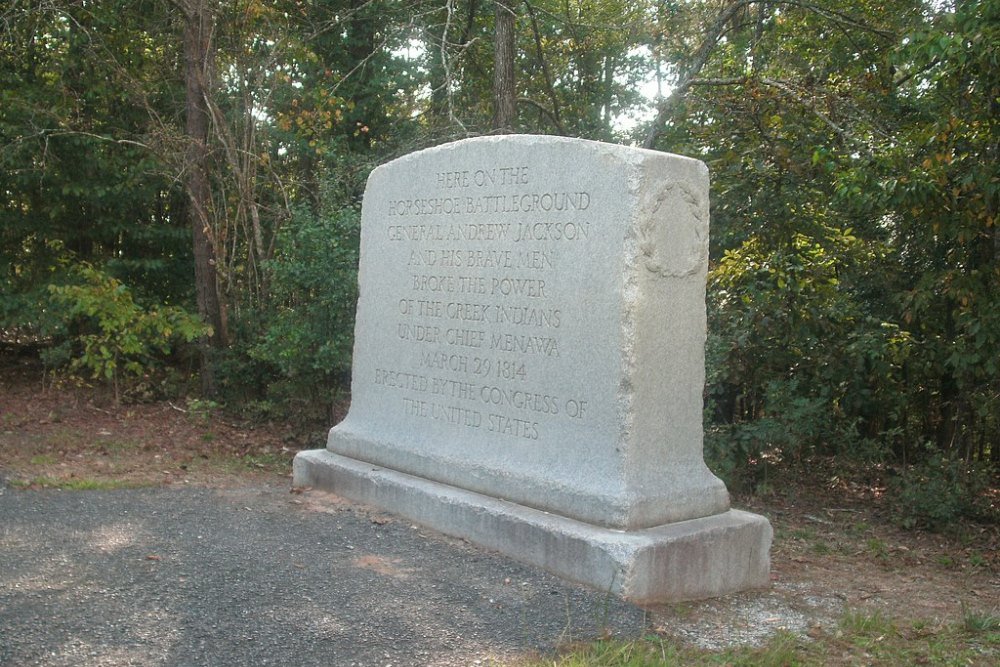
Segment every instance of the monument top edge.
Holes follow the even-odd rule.
[[[599,152],[624,160],[668,159],[672,160],[687,161],[701,165],[701,169],[708,170],[703,162],[695,158],[672,153],[600,141],[555,135],[529,134],[503,134],[499,135],[485,135],[460,139],[419,150],[394,159],[379,166],[377,170],[403,165],[412,161],[451,151],[474,148],[478,146],[485,150],[496,149],[502,146],[543,147],[576,146],[584,150]]]

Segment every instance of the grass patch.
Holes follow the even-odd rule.
[[[832,553],[833,549],[825,542],[821,540],[818,540],[812,544],[811,547],[812,552],[818,555],[827,555]]]
[[[231,473],[239,473],[248,471],[257,472],[263,471],[280,474],[289,474],[291,470],[292,455],[289,453],[272,451],[232,456],[211,456],[209,462]]]
[[[693,648],[664,637],[652,636],[632,641],[601,641],[572,647],[555,658],[516,663],[516,667],[642,667],[703,666],[764,667],[846,665],[877,665],[906,667],[917,664],[954,665],[994,665],[1000,655],[1000,617],[994,614],[965,612],[961,620],[948,624],[938,624],[925,621],[914,622],[909,629],[902,630],[890,619],[878,612],[855,611],[846,613],[835,630],[817,632],[808,638],[785,632],[776,633],[761,647],[736,647],[715,651]]]
[[[871,526],[867,523],[863,521],[858,521],[850,524],[847,528],[847,533],[853,537],[858,538],[862,537],[871,530]]]
[[[965,609],[963,612],[963,626],[966,632],[972,635],[981,635],[991,636],[994,642],[1000,641],[1000,615],[993,613],[976,612]]]
[[[790,537],[797,540],[810,541],[816,539],[817,535],[815,530],[808,528],[798,528],[800,529],[795,529],[790,532]]]
[[[665,639],[657,637],[649,637],[641,640],[625,642],[621,641],[600,641],[587,645],[576,647],[557,660],[525,664],[525,667],[547,667],[551,666],[568,667],[614,666],[619,667],[652,667],[662,665],[684,664],[686,651]]]
[[[867,540],[867,552],[877,559],[884,562],[888,561],[890,557],[890,554],[888,546],[883,540],[876,538],[871,538]]]
[[[266,470],[274,472],[283,472],[290,471],[291,459],[289,455],[282,453],[260,453],[262,454],[247,455],[239,459],[243,465],[253,470]]]
[[[87,448],[89,438],[84,434],[74,429],[61,426],[49,430],[30,433],[26,435],[23,445],[25,449],[38,452],[59,451],[75,451]]]
[[[824,655],[809,653],[806,641],[789,633],[778,633],[763,648],[740,647],[717,651],[687,647],[664,637],[649,637],[632,641],[601,641],[573,648],[558,658],[518,664],[518,667],[663,667],[712,666],[725,665],[735,667],[784,667],[790,665],[824,665]]]
[[[995,665],[1000,651],[1000,635],[989,630],[991,616],[964,613],[962,621],[936,626],[930,623],[912,623],[909,631],[901,629],[892,621],[879,613],[868,614],[856,612],[847,615],[841,623],[839,632],[830,640],[831,646],[837,646],[844,661],[853,664],[894,665],[934,664],[945,665]],[[970,630],[970,620],[974,618],[986,621],[982,626],[973,619],[971,625],[976,631]]]
[[[142,449],[142,444],[133,440],[119,440],[113,439],[97,443],[94,448],[100,451],[105,452],[110,455],[124,454],[130,452]]]
[[[853,611],[845,614],[839,624],[841,632],[848,635],[865,636],[875,634],[884,635],[895,630],[893,624],[879,612],[869,613],[858,611]]]

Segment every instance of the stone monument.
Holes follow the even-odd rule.
[[[351,405],[348,416],[330,432],[327,449],[302,452],[294,460],[294,485],[324,488],[547,569],[563,577],[642,602],[707,597],[768,585],[771,527],[765,518],[730,508],[726,487],[704,465],[702,422],[706,325],[705,300],[709,223],[708,170],[702,162],[680,156],[589,141],[544,136],[510,135],[464,140],[411,154],[373,170],[364,195]]]

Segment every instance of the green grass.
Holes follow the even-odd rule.
[[[975,635],[985,635],[991,637],[995,641],[1000,641],[1000,616],[994,613],[974,612],[975,611],[963,610],[963,627],[967,633]]]
[[[894,630],[891,622],[879,612],[868,613],[859,611],[852,611],[846,613],[842,618],[839,625],[840,631],[846,634],[860,636],[875,635],[884,635]]]
[[[120,454],[142,448],[142,443],[132,440],[121,440],[111,439],[113,440],[100,441],[95,445],[97,449],[107,452],[109,454]]]
[[[210,459],[225,470],[236,473],[248,470],[253,471],[265,471],[283,474],[291,472],[291,456],[285,453],[277,452],[264,452],[255,454],[247,454],[242,456],[222,457]]]
[[[806,541],[811,541],[816,539],[817,535],[816,531],[810,528],[801,528],[790,531],[789,536],[794,539]]]
[[[812,544],[811,547],[812,552],[818,555],[826,555],[832,553],[833,549],[825,542],[821,540],[818,540]]]
[[[869,524],[863,521],[859,521],[850,524],[847,528],[847,533],[854,537],[861,537],[867,533],[871,528]]]
[[[662,665],[684,664],[685,651],[676,645],[658,637],[649,637],[642,640],[628,642],[616,641],[600,641],[576,648],[557,660],[531,663],[533,667],[551,666],[568,667],[614,666],[627,667],[651,667]]]
[[[664,667],[711,666],[724,665],[736,667],[782,667],[790,665],[814,665],[818,667],[824,664],[823,656],[809,654],[806,650],[808,641],[788,633],[778,633],[765,647],[759,648],[742,647],[720,651],[711,651],[683,646],[666,638],[650,637],[633,641],[601,641],[575,648],[556,658],[521,664],[517,667]]]
[[[692,648],[663,637],[651,636],[632,641],[603,641],[572,647],[555,658],[516,663],[517,667],[657,667],[685,666],[782,667],[788,666],[821,667],[828,665],[875,665],[907,667],[914,664],[953,665],[994,665],[1000,657],[1000,617],[990,613],[964,613],[962,619],[948,624],[941,624],[923,620],[913,621],[908,629],[901,629],[893,620],[878,612],[853,611],[844,615],[838,626],[807,638],[784,632],[775,635],[762,647],[736,647],[715,651]]]
[[[291,458],[287,455],[279,453],[262,453],[254,455],[246,455],[240,459],[243,464],[252,469],[263,469],[275,471],[280,471],[290,467],[291,463]]]
[[[869,538],[866,544],[868,553],[877,559],[884,562],[889,560],[890,556],[888,545],[883,540],[876,538]]]

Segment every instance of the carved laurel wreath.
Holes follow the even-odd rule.
[[[703,264],[707,258],[707,245],[705,241],[705,212],[700,198],[684,183],[672,183],[666,185],[657,196],[651,209],[640,227],[640,249],[646,269],[660,276],[678,278],[688,276],[696,272]],[[682,226],[685,231],[679,234],[677,228],[660,227],[664,220],[659,216],[660,209],[676,188],[691,214],[700,224]],[[667,252],[666,243],[674,244],[676,250],[671,253]]]

